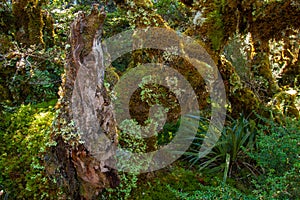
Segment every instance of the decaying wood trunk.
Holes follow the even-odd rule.
[[[49,155],[49,160],[46,167],[49,174],[55,178],[59,185],[64,189],[65,195],[62,199],[92,199],[96,198],[103,188],[116,187],[119,183],[119,179],[117,175],[117,171],[111,167],[114,162],[114,154],[117,143],[117,138],[116,125],[112,110],[112,107],[103,84],[103,76],[105,69],[103,62],[103,54],[100,40],[102,27],[105,17],[105,12],[98,10],[98,5],[94,5],[90,14],[86,16],[84,13],[80,13],[71,26],[70,43],[71,47],[65,72],[65,75],[60,93],[61,97],[57,105],[58,111],[58,115],[52,128],[52,137],[54,144]]]

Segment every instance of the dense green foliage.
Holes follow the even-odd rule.
[[[227,184],[218,180],[224,176],[216,171],[213,175],[198,171],[195,163],[193,168],[189,169],[183,165],[176,165],[168,167],[168,169],[157,172],[150,178],[140,177],[133,174],[120,174],[122,178],[122,184],[115,190],[108,190],[105,198],[102,194],[102,199],[112,199],[121,198],[166,199],[174,198],[185,199],[214,199],[218,198],[229,199],[255,199],[259,197],[263,199],[293,199],[299,196],[300,165],[299,156],[299,146],[300,136],[299,131],[300,121],[288,119],[280,124],[272,120],[262,118],[257,127],[257,136],[255,145],[248,148],[239,146],[240,151],[247,151],[231,162],[242,162],[248,154],[247,160],[252,157],[252,161],[257,163],[257,170],[254,174],[248,171],[248,175],[252,176],[252,183],[246,183],[253,188],[253,192],[246,195],[235,188],[231,177]],[[0,168],[1,172],[0,181],[1,188],[9,198],[28,198],[39,199],[43,197],[55,199],[58,190],[46,175],[43,167],[45,149],[50,139],[47,131],[54,117],[53,105],[56,101],[34,105],[21,106],[20,108],[6,108],[1,119],[1,151]],[[229,138],[233,131],[237,134],[250,128],[249,121],[241,116],[241,119],[234,120],[225,127]],[[223,157],[223,161],[214,159],[215,167],[204,166],[208,169],[224,171],[226,158],[225,154],[233,152],[222,150],[217,146],[212,155]],[[236,145],[236,141],[224,138],[220,140],[219,144],[225,145],[231,149]],[[135,142],[141,150],[145,148],[140,142]],[[120,143],[129,142],[134,142],[124,138]],[[203,122],[199,128],[199,134],[203,129]],[[173,130],[167,127],[166,133]],[[200,141],[196,138],[194,142]]]
[[[275,198],[278,199],[297,199],[300,195],[300,185],[299,187],[300,179],[300,147],[299,143],[300,139],[300,120],[285,119],[285,123],[280,124],[268,119],[263,118],[264,125],[259,125],[259,134],[256,143],[256,150],[249,154],[253,159],[257,161],[258,166],[261,168],[262,172],[258,179],[253,181],[257,189],[253,192],[257,195],[269,199]]]
[[[19,108],[7,108],[2,112],[0,127],[0,141],[1,145],[0,150],[0,184],[4,190],[9,199],[39,199],[43,198],[52,199],[56,197],[56,187],[48,178],[44,169],[44,155],[47,145],[50,140],[49,131],[55,113],[53,107],[57,101],[51,101],[51,102],[34,105],[23,105]]]
[[[108,14],[103,27],[103,39],[107,38],[141,25],[146,26],[151,24],[174,29],[180,34],[184,33],[195,39],[210,53],[217,64],[225,85],[228,117],[219,139],[210,153],[202,157],[200,149],[210,124],[210,115],[206,114],[200,118],[191,115],[190,117],[199,120],[199,128],[190,148],[180,160],[164,169],[146,174],[138,174],[142,166],[129,164],[124,160],[119,160],[118,167],[131,168],[134,173],[119,172],[121,183],[116,189],[106,189],[99,195],[99,199],[270,199],[300,199],[300,118],[299,114],[300,100],[299,91],[300,85],[299,22],[299,3],[294,0],[261,1],[257,0],[246,1],[218,0],[195,1],[159,0],[139,7],[135,4],[148,1],[131,1],[127,4],[122,1],[97,1]],[[55,117],[55,105],[70,46],[68,40],[70,25],[79,10],[86,11],[90,9],[92,1],[51,0],[47,1],[21,0],[24,4],[21,11],[26,11],[26,20],[18,20],[21,13],[11,1],[0,0],[0,166],[0,199],[59,199],[66,198],[46,172],[45,167],[48,158],[45,154],[49,145],[56,145],[50,141],[49,129]],[[119,147],[134,153],[147,152],[150,143],[152,150],[168,144],[174,137],[180,124],[176,104],[164,101],[173,99],[167,89],[156,84],[150,84],[142,81],[135,95],[131,100],[131,111],[136,119],[123,121],[118,132]],[[148,63],[165,56],[165,65],[182,65],[190,81],[201,83],[188,68],[188,64],[176,58],[168,58],[168,54],[147,49],[126,54],[113,61],[106,71],[105,83],[109,91],[113,96],[113,86],[125,72],[141,64],[141,60]],[[142,112],[133,111],[142,103],[150,107],[156,104],[163,105],[170,115],[162,130],[157,132],[157,122],[148,132],[155,133],[152,140],[143,140],[141,130],[152,121]],[[59,130],[65,138],[71,138],[70,131],[67,126]],[[24,30],[32,33],[38,30],[38,36],[22,36]],[[32,14],[35,8],[39,20],[34,23]],[[155,118],[163,118],[161,111]],[[210,106],[211,102],[207,99],[205,104]],[[210,109],[205,106],[203,113]],[[34,26],[32,30],[25,26]]]
[[[16,45],[11,51],[7,56],[11,55],[11,59],[6,59],[1,62],[2,67],[0,68],[0,72],[3,76],[0,77],[0,82],[2,82],[4,87],[3,90],[2,98],[5,99],[7,104],[19,104],[23,102],[29,103],[31,102],[35,103],[37,102],[48,101],[54,98],[57,98],[57,94],[58,88],[61,82],[60,76],[63,71],[62,67],[65,56],[63,51],[58,54],[55,46],[46,50],[40,50],[34,46],[28,49],[24,49],[20,48]],[[16,65],[17,69],[13,70]]]
[[[207,200],[212,199],[234,199],[253,200],[257,198],[251,195],[246,195],[242,193],[233,187],[227,185],[219,181],[218,185],[211,186],[207,186],[199,185],[199,187],[195,190],[190,193],[178,191],[171,188],[171,191],[175,194],[177,198],[182,199],[192,200],[199,199]]]

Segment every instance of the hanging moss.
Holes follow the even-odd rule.
[[[109,90],[111,91],[115,85],[116,85],[119,80],[119,76],[116,72],[115,70],[117,70],[112,66],[110,66],[106,68],[105,71],[105,79],[106,83],[108,83]]]
[[[260,113],[260,106],[261,101],[259,99],[254,93],[252,90],[246,87],[242,84],[238,75],[236,71],[230,62],[223,57],[220,58],[219,66],[219,70],[223,78],[227,97],[231,105],[231,109],[228,109],[231,111],[231,115],[234,116],[239,116],[240,113],[243,113],[247,115],[253,111],[254,110],[258,112],[256,113]]]
[[[288,88],[285,90],[280,92],[275,95],[274,96],[270,104],[278,110],[283,114],[287,116],[299,118],[299,111],[296,106],[295,104],[297,95],[297,91],[289,88]]]
[[[222,44],[224,37],[224,30],[223,25],[222,16],[219,12],[215,10],[210,15],[209,20],[208,18],[208,23],[210,23],[211,24],[209,32],[209,37],[211,41],[212,45],[212,48],[215,50],[219,50]]]
[[[29,2],[27,5],[26,11],[29,19],[28,25],[29,43],[32,44],[42,45],[43,48],[45,44],[43,40],[43,28],[44,24],[43,20],[42,11],[40,5],[36,4],[32,3],[34,2]]]
[[[42,6],[46,4],[46,1],[26,0],[13,0],[12,3],[12,12],[15,19],[15,23],[14,25],[16,29],[15,38],[19,43],[22,43],[28,46],[31,45],[40,45],[41,49],[45,47],[45,39],[48,47],[53,45],[54,32],[53,21],[51,16],[46,12],[42,10]]]
[[[12,41],[12,37],[7,35],[1,34],[0,35],[0,54],[4,54],[8,52],[13,46]]]
[[[13,2],[12,0],[12,12],[15,19],[15,25],[16,29],[15,38],[18,42],[25,44],[28,44],[29,39],[28,34],[28,23],[29,19],[28,16],[25,11],[25,7],[27,6],[27,0],[22,0],[18,1],[14,0]]]
[[[54,28],[54,20],[50,13],[46,11],[42,11],[44,25],[43,30],[43,39],[45,43],[46,47],[52,47],[54,44],[54,35],[55,37]]]
[[[269,40],[273,38],[279,39],[288,35],[283,36],[282,34],[285,29],[292,27],[296,28],[300,27],[300,23],[299,19],[300,15],[300,11],[297,7],[291,0],[286,1],[274,1],[267,3],[260,7],[256,8],[252,23],[249,23],[249,31],[253,34],[254,38],[258,38],[259,40],[267,42]],[[269,23],[273,21],[275,23]]]
[[[259,41],[255,41],[253,45],[255,49],[255,52],[257,52],[251,61],[252,67],[252,71],[256,77],[261,77],[264,82],[268,84],[260,86],[263,88],[262,93],[259,95],[262,97],[266,100],[268,100],[277,92],[278,92],[279,88],[273,76],[270,65],[269,56],[269,47],[268,43]]]

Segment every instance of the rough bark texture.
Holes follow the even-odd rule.
[[[119,183],[119,179],[116,171],[110,167],[114,161],[113,157],[117,141],[116,127],[111,105],[105,89],[103,85],[103,74],[105,70],[102,54],[102,47],[100,42],[100,38],[102,27],[105,17],[105,13],[98,10],[98,6],[95,4],[91,12],[87,17],[84,13],[80,13],[71,26],[71,34],[70,39],[71,51],[69,55],[62,87],[60,91],[61,97],[57,106],[59,113],[52,129],[52,137],[57,144],[51,148],[50,159],[48,163],[47,169],[50,174],[55,177],[59,185],[65,189],[65,199],[95,199],[103,188],[116,187]],[[101,145],[96,141],[102,138],[106,138],[105,145]],[[74,95],[79,98],[74,100]],[[77,116],[77,120],[74,120],[74,116]]]

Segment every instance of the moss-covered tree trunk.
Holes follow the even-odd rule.
[[[19,42],[28,46],[31,45],[35,45],[40,46],[40,48],[48,47],[49,46],[53,46],[54,38],[54,33],[53,20],[50,14],[43,10],[42,11],[42,6],[46,4],[47,0],[41,0],[37,1],[31,0],[12,0],[12,9],[13,17],[15,18],[14,22],[15,30],[15,39]]]
[[[228,99],[231,104],[233,115],[243,112],[248,113],[254,110],[260,114],[263,108],[277,93],[281,91],[272,73],[270,61],[270,50],[269,42],[273,39],[280,40],[289,37],[290,33],[289,29],[299,30],[299,20],[300,12],[299,5],[292,0],[282,1],[260,1],[256,0],[244,1],[230,1],[208,0],[206,1],[180,1],[200,12],[202,17],[197,20],[202,23],[194,24],[186,31],[187,35],[194,37],[200,36],[206,49],[212,56],[217,64],[224,81]],[[251,43],[252,47],[251,52],[252,56],[249,60],[251,74],[264,81],[259,85],[252,85],[251,88],[242,83],[242,81],[236,71],[235,67],[248,67],[246,66],[234,66],[222,56],[223,50],[230,39],[239,34],[242,35],[250,34],[252,39]],[[292,53],[292,60],[296,63],[296,53]],[[286,78],[283,71],[282,77]],[[292,71],[296,71],[296,66]]]
[[[105,17],[105,13],[98,10],[98,6],[94,5],[93,9],[87,17],[84,13],[80,13],[71,26],[71,31],[70,42],[71,48],[68,59],[64,78],[62,88],[60,92],[61,97],[57,106],[59,113],[52,128],[52,138],[55,144],[51,149],[50,158],[47,168],[48,172],[56,179],[59,185],[65,189],[66,196],[62,198],[79,199],[93,199],[100,194],[103,188],[108,188],[117,186],[119,182],[116,170],[111,168],[114,161],[115,148],[117,144],[115,119],[112,113],[112,107],[103,84],[103,76],[101,75],[101,80],[95,83],[93,77],[100,76],[92,70],[97,68],[99,73],[105,72],[102,54],[102,47],[100,41],[101,32]],[[99,135],[109,139],[105,145],[97,140]],[[89,110],[88,108],[91,104],[90,100],[94,103],[95,110]],[[93,80],[86,86],[88,79]],[[74,93],[79,98],[74,100]],[[88,86],[95,85],[94,90]],[[75,119],[75,115],[83,120]],[[96,116],[93,122],[92,116]],[[99,130],[94,133],[93,130]]]
[[[194,90],[197,97],[199,108],[203,109],[207,109],[209,104],[207,100],[209,98],[209,94],[206,89],[205,82],[203,78],[192,64],[182,57],[173,55],[174,56],[167,57],[164,51],[156,49],[143,48],[145,49],[139,49],[132,52],[131,62],[127,68],[132,68],[147,63],[161,63],[174,69],[184,76],[188,81]],[[167,31],[172,29],[162,17],[155,9],[152,1],[146,0],[136,0],[132,1],[127,1],[117,4],[122,8],[129,11],[127,13],[133,26],[137,29],[147,29],[147,27],[156,27],[163,28]],[[137,90],[131,97],[130,106],[130,111],[131,117],[137,120],[142,125],[149,116],[149,108],[155,104],[156,99],[146,99],[146,101],[141,99],[141,91]],[[166,88],[150,88],[154,91],[152,92],[160,94],[165,93],[165,98],[157,99],[164,107],[169,109],[167,118],[167,122],[175,123],[179,118],[181,108],[176,99],[175,95]],[[153,136],[145,139],[147,144],[147,151],[153,151],[157,150],[157,138]],[[191,55],[193,50],[193,48],[182,46],[184,44],[177,44],[180,46]],[[160,36],[157,31],[157,38],[161,38],[161,43],[168,42],[168,39],[163,35]],[[176,44],[174,44],[174,48],[176,48]],[[172,49],[168,50],[172,52]]]

